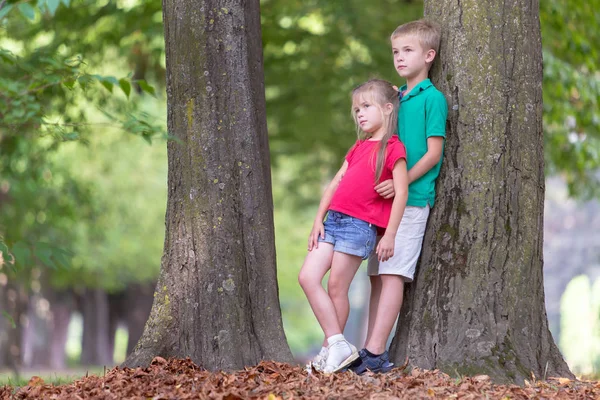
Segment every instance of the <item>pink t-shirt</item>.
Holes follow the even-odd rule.
[[[379,141],[358,140],[348,152],[346,159],[348,163],[348,168],[333,196],[329,209],[343,213],[373,224],[381,228],[386,228],[390,217],[393,199],[384,199],[375,190],[375,179],[376,161]],[[392,178],[392,171],[395,164],[399,159],[406,159],[406,149],[395,134],[388,142],[384,166],[379,183]]]

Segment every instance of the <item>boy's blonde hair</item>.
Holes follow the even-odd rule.
[[[417,37],[421,45],[425,51],[432,49],[437,53],[439,49],[441,36],[441,29],[438,24],[430,20],[424,19],[419,19],[421,20],[412,21],[399,26],[394,31],[391,36],[392,40],[400,36],[413,36]]]
[[[386,154],[387,144],[390,138],[397,133],[398,120],[399,98],[397,91],[390,82],[379,79],[371,79],[366,82],[356,87],[352,92],[353,104],[355,99],[359,98],[363,98],[377,107],[378,107],[383,117],[385,129],[385,134],[376,148],[377,153],[375,167],[375,184],[379,184],[386,158]],[[352,109],[352,115],[356,125],[358,137],[361,141],[367,139],[371,136],[361,129],[355,111]],[[392,105],[392,109],[388,116],[384,115],[383,109],[388,102]]]

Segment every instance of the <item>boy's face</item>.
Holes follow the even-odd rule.
[[[392,49],[394,62],[394,66],[399,75],[404,78],[409,79],[416,77],[424,73],[426,78],[430,66],[435,56],[435,51],[432,49],[425,50],[416,36],[399,36],[392,39]]]

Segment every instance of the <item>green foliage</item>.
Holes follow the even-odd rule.
[[[154,257],[153,261],[114,249],[115,237],[110,227],[97,232],[97,222],[107,215],[107,204],[119,206],[109,209],[114,220],[123,210],[123,205],[111,200],[111,192],[98,192],[97,177],[77,174],[89,160],[73,157],[67,163],[64,150],[68,143],[76,141],[81,153],[96,141],[100,132],[105,142],[109,132],[118,129],[136,135],[150,142],[157,137],[166,138],[164,119],[152,116],[157,105],[162,108],[165,103],[153,101],[152,112],[141,110],[149,105],[142,93],[156,97],[156,90],[146,79],[153,78],[152,71],[146,72],[135,66],[137,56],[147,64],[145,51],[153,51],[150,44],[141,45],[139,28],[147,24],[130,24],[124,27],[116,16],[128,20],[140,18],[138,11],[154,14],[160,10],[160,3],[126,11],[112,3],[103,5],[95,1],[77,1],[71,9],[69,1],[40,0],[27,2],[1,2],[0,17],[0,193],[0,250],[2,254],[1,271],[24,283],[31,282],[31,272],[42,266],[52,269],[52,281],[62,286],[78,284],[103,285],[109,288],[124,285],[135,276],[144,281],[155,275],[160,256],[156,242],[162,239],[161,216],[156,220],[148,249],[134,249],[139,253]],[[123,273],[102,273],[103,279],[98,279],[100,259],[89,261],[96,252],[79,253],[85,241],[87,249],[110,248],[106,243],[112,243],[113,262],[103,264]],[[135,160],[145,158],[133,154],[133,150],[143,152],[148,149],[124,144],[124,159],[130,161],[127,169],[136,169]],[[100,176],[109,163],[116,165],[108,152],[104,152],[104,159],[95,165]],[[117,254],[123,262],[135,260],[131,267],[116,266]],[[143,237],[143,232],[129,229],[130,237]],[[140,229],[149,229],[148,224],[132,224]],[[93,239],[81,233],[94,230]],[[160,26],[160,20],[153,19],[149,25]],[[163,148],[148,152],[155,157]],[[121,218],[115,225],[128,222],[127,218]],[[106,35],[105,40],[97,41],[97,35]],[[128,58],[125,52],[135,53],[135,58]],[[156,179],[145,181],[152,185]],[[134,275],[134,267],[141,271]],[[162,27],[155,33],[162,34]]]
[[[350,113],[350,92],[355,86],[371,77],[376,76],[400,83],[393,66],[389,44],[389,35],[399,24],[422,16],[422,3],[417,1],[388,0],[377,2],[376,6],[365,7],[365,3],[354,0],[323,1],[315,0],[299,2],[264,0],[261,4],[267,108],[271,151],[275,168],[280,168],[288,157],[293,157],[299,164],[300,173],[286,185],[290,198],[297,206],[314,205],[318,200],[319,187],[341,164],[344,154],[356,138],[354,125]]]
[[[560,345],[561,351],[573,372],[579,375],[600,375],[600,280],[596,280],[592,286],[587,276],[580,275],[569,282],[561,299],[561,324]]]
[[[544,55],[544,122],[546,158],[549,172],[553,174],[561,173],[566,179],[571,193],[585,198],[600,195],[599,174],[600,158],[600,52],[597,45],[600,41],[600,15],[597,10],[600,9],[600,0],[563,2],[553,0],[540,2],[540,14]]]

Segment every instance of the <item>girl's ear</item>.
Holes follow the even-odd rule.
[[[384,110],[386,115],[388,115],[392,113],[394,108],[393,104],[391,103],[386,103],[384,106]]]

